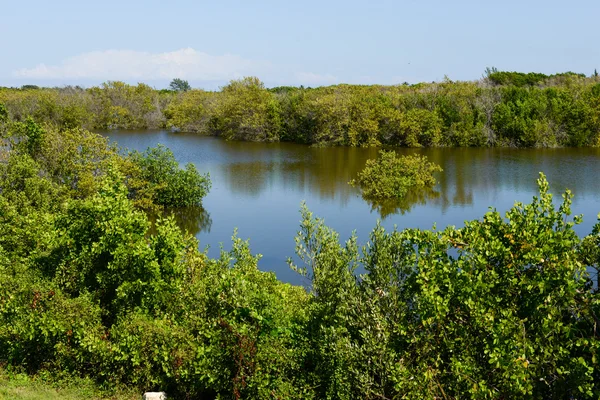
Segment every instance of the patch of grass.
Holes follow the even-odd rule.
[[[97,400],[133,400],[137,400],[141,399],[142,395],[136,391],[129,390],[125,388],[119,388],[113,391],[109,392],[100,389],[89,379],[73,378],[68,380],[52,381],[40,376],[29,376],[23,373],[14,373],[0,367],[0,400],[78,400],[82,399]]]

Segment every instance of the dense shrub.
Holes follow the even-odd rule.
[[[490,73],[487,77],[489,80],[498,85],[512,85],[517,87],[530,86],[536,85],[542,82],[549,77],[545,74],[539,73],[528,73],[512,72],[498,71],[496,72]]]
[[[552,75],[547,75],[540,73],[529,73],[513,72],[490,70],[486,78],[495,84],[500,85],[510,85],[518,87],[533,86],[542,84],[552,80],[562,80],[575,79],[579,78],[580,79],[585,78],[585,74],[579,74],[572,72],[561,73]]]
[[[0,123],[5,123],[7,120],[8,122],[8,112],[5,105],[0,103]]]
[[[132,193],[135,198],[140,193],[150,194],[152,203],[157,205],[175,207],[200,206],[203,198],[209,191],[211,184],[209,175],[200,175],[193,164],[188,163],[183,170],[179,168],[179,164],[170,150],[161,145],[147,149],[144,153],[132,152],[129,156],[134,165],[131,173],[139,175],[135,178],[144,182],[136,193]]]
[[[418,155],[401,156],[397,156],[394,151],[385,151],[381,150],[379,154],[378,158],[374,160],[368,160],[364,169],[360,172],[355,180],[350,181],[351,186],[359,186],[365,198],[374,199],[403,198],[410,189],[429,188],[433,187],[436,183],[434,173],[443,171],[440,166],[428,161],[427,157]]]
[[[211,117],[211,125],[215,133],[228,139],[255,141],[278,141],[280,132],[279,104],[271,93],[265,89],[264,84],[256,78],[249,77],[239,80],[234,80],[224,87],[217,97],[213,115]]]
[[[167,122],[166,127],[176,131],[180,131],[195,132],[203,134],[212,134],[211,127],[211,119],[214,113],[214,108],[216,105],[216,98],[213,93],[200,90],[191,90],[183,93],[179,93],[167,106],[164,111],[165,118]]]
[[[393,86],[344,84],[318,88],[286,87],[267,89],[258,78],[250,77],[232,81],[218,91],[190,90],[186,91],[156,90],[144,84],[132,85],[113,81],[88,89],[76,87],[40,88],[33,90],[0,88],[0,102],[6,109],[0,112],[0,123],[3,118],[23,122],[30,116],[42,126],[47,123],[67,128],[106,129],[131,129],[164,128],[219,136],[232,140],[265,141],[290,141],[317,145],[366,146],[384,145],[415,147],[446,146],[514,146],[526,147],[597,146],[600,135],[600,109],[597,78],[569,72],[551,75],[488,70],[486,77],[478,82],[455,82],[446,78],[443,82]]]
[[[339,235],[303,207],[300,231],[296,238],[297,262],[289,265],[308,279],[307,288],[285,284],[258,269],[260,255],[253,255],[248,244],[234,236],[232,248],[213,260],[198,249],[198,241],[182,232],[171,218],[159,219],[151,232],[148,216],[138,210],[131,194],[132,158],[140,157],[154,173],[180,171],[164,147],[133,156],[121,155],[89,132],[69,129],[59,143],[59,129],[44,125],[38,150],[29,153],[26,134],[16,127],[1,139],[10,143],[5,162],[0,163],[0,365],[53,376],[84,376],[106,387],[124,383],[141,391],[166,390],[171,398],[302,398],[379,399],[494,398],[591,399],[600,396],[600,379],[598,323],[599,297],[585,266],[597,268],[600,221],[583,241],[573,231],[581,217],[571,218],[570,192],[556,208],[543,174],[538,181],[540,194],[529,204],[516,204],[502,217],[495,209],[457,229],[386,231],[378,225],[361,248],[355,236],[341,244]],[[429,173],[437,168],[419,156],[407,158],[420,166],[414,176],[424,185],[433,184]],[[392,164],[406,162],[385,151],[381,155]],[[157,188],[172,182],[156,181]]]
[[[572,228],[579,218],[570,223],[570,193],[565,194],[561,207],[555,209],[544,176],[539,179],[540,195],[529,205],[517,204],[503,217],[493,209],[481,219],[469,222],[461,229],[449,227],[442,231],[409,230],[388,232],[379,226],[372,232],[369,243],[360,250],[354,237],[342,246],[337,235],[307,211],[303,210],[302,229],[297,239],[297,250],[305,264],[295,268],[311,277],[313,291],[307,331],[311,345],[307,355],[311,367],[306,373],[314,379],[317,397],[359,398],[595,398],[598,394],[598,335],[596,331],[598,304],[597,291],[592,291],[578,248],[579,239]],[[354,272],[360,264],[367,272],[358,278]]]

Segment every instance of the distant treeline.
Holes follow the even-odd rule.
[[[29,115],[41,122],[49,122],[67,127],[83,127],[89,129],[130,129],[163,128],[220,136],[228,139],[258,141],[288,141],[320,145],[373,146],[385,145],[415,147],[448,146],[508,146],[525,147],[598,146],[600,142],[600,79],[596,73],[590,77],[570,72],[553,75],[530,73],[506,72],[488,69],[484,78],[474,82],[454,82],[447,79],[438,83],[407,84],[390,86],[339,85],[315,88],[293,87],[266,88],[259,79],[252,77],[232,81],[217,92],[198,90],[157,90],[145,84],[129,85],[122,82],[110,82],[88,89],[76,87],[54,88],[39,88],[30,85],[17,89],[0,87],[0,103],[4,103],[12,120],[20,121]]]

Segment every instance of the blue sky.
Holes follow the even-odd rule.
[[[587,74],[600,67],[600,1],[507,0],[491,2],[473,1],[264,1],[197,1],[187,0],[153,1],[105,0],[101,1],[21,0],[2,2],[0,16],[0,86],[31,84],[58,86],[73,84],[89,86],[108,80],[123,80],[131,83],[146,82],[158,88],[163,87],[174,77],[186,79],[195,87],[214,89],[232,79],[248,75],[256,75],[269,86],[292,85],[318,86],[338,83],[387,84],[441,80],[445,75],[454,80],[476,80],[488,65],[499,69],[551,73],[570,70]]]

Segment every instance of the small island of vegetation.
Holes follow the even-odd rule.
[[[432,188],[437,183],[433,173],[442,172],[442,168],[438,165],[428,161],[427,157],[416,154],[405,156],[397,156],[395,152],[381,150],[377,159],[367,160],[365,168],[358,174],[357,178],[350,181],[349,185],[360,187],[363,197],[373,200],[402,199],[412,189]]]

